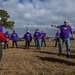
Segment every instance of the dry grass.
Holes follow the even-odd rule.
[[[31,43],[31,47],[28,51],[28,49],[23,49],[24,43],[25,42],[18,42],[19,46],[18,50],[17,48],[11,49],[13,48],[11,48],[4,50],[3,51],[3,57],[1,62],[0,63],[0,68],[3,68],[3,70],[0,70],[0,75],[60,75],[58,74],[63,75],[75,75],[75,41],[73,41],[75,40],[71,41],[71,57],[69,58],[66,57],[66,51],[65,44],[63,48],[63,52],[62,56],[57,56],[58,52],[58,48],[54,48],[53,45],[54,47],[54,41],[47,42],[47,47],[42,47],[42,49],[40,51],[35,48],[33,43]],[[11,41],[10,43],[10,48],[11,46]]]

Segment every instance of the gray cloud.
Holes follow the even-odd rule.
[[[63,24],[63,22],[66,18],[67,19],[69,20],[69,24],[72,24],[73,28],[75,28],[74,23],[75,25],[75,15],[74,17],[75,13],[75,8],[74,10],[75,4],[75,0],[0,0],[0,8],[5,10],[10,14],[11,18],[10,20],[14,20],[15,22],[15,27],[25,27],[27,25],[35,27],[33,26],[35,25],[37,27],[41,25],[42,26],[43,24],[45,28],[47,26],[45,25],[50,25],[54,23],[59,24]]]

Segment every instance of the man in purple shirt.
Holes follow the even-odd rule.
[[[18,36],[16,32],[15,33],[15,29],[11,35],[12,41],[12,48],[14,48],[14,42],[16,46],[17,49],[18,47],[17,42]]]
[[[61,32],[60,37],[62,40],[62,44],[59,44],[59,54],[57,55],[61,55],[62,53],[62,46],[65,41],[67,52],[67,57],[70,57],[70,32],[72,36],[73,39],[74,37],[74,36],[72,32],[72,29],[70,25],[68,25],[68,20],[65,20],[64,23],[64,25],[61,25],[59,26],[55,24],[52,25],[52,27],[55,27],[60,28]]]
[[[5,50],[7,46],[7,50],[9,48],[8,43],[10,42],[6,41],[4,43],[4,48]],[[7,30],[4,34],[5,37],[9,39],[9,35]]]
[[[41,32],[40,34],[39,29],[36,29],[36,31],[33,36],[34,36],[34,37],[36,44],[36,49],[40,49],[39,50],[41,49],[40,42]]]
[[[42,30],[41,37],[41,45],[42,47],[44,42],[44,47],[46,47],[46,32],[45,34],[44,30]]]
[[[30,31],[29,31],[24,35],[25,41],[25,48],[28,48],[29,50],[30,44],[31,40],[32,42],[32,37],[30,33]]]
[[[55,47],[57,47],[58,41],[59,43],[60,35],[60,30],[57,30],[56,37]]]

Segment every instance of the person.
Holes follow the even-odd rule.
[[[57,47],[58,42],[59,44],[60,34],[60,30],[57,30],[56,37],[55,47]]]
[[[5,50],[7,46],[7,50],[9,48],[8,44],[10,43],[7,41],[5,41],[4,44],[4,48]],[[9,35],[7,30],[4,34],[5,37],[9,39]]]
[[[18,47],[17,43],[18,37],[18,35],[15,31],[14,29],[12,35],[11,33],[12,43],[12,48],[14,48],[14,42],[16,46],[17,49]]]
[[[36,31],[33,36],[34,36],[34,37],[36,44],[36,49],[40,49],[39,50],[41,49],[40,42],[41,32],[40,34],[39,29],[36,29]]]
[[[0,62],[2,58],[2,41],[8,41],[8,39],[4,36],[3,31],[3,29],[1,19],[0,20]]]
[[[62,47],[64,42],[65,42],[67,51],[67,57],[70,57],[70,32],[72,36],[73,39],[74,37],[71,26],[69,25],[68,24],[68,20],[65,20],[64,23],[64,25],[61,25],[59,26],[55,24],[52,25],[52,27],[60,28],[61,32],[60,35],[59,48],[59,54],[57,55],[61,55],[62,53]]]
[[[25,41],[25,48],[28,48],[29,50],[30,44],[31,40],[32,42],[32,37],[30,33],[30,31],[26,31],[28,32],[24,35]]]
[[[34,42],[35,44],[35,48],[36,46],[36,40],[34,34],[36,33],[36,29],[35,32],[33,35]]]
[[[41,45],[42,47],[44,42],[44,47],[46,47],[46,32],[45,34],[44,30],[42,30],[41,37]]]

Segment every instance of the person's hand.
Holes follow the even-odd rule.
[[[9,39],[6,40],[9,41]]]
[[[72,34],[72,38],[74,39],[74,34]]]
[[[55,24],[50,25],[53,27],[57,27],[57,25]]]

